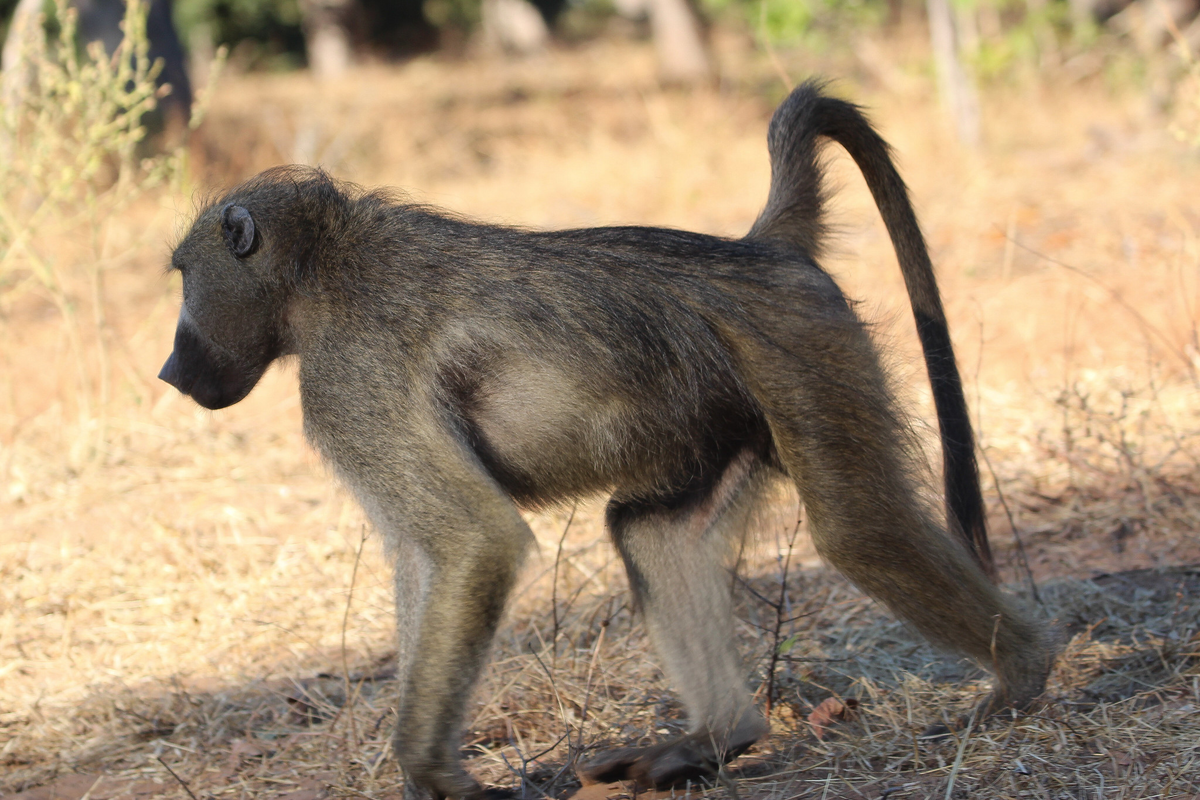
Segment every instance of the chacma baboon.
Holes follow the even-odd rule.
[[[970,425],[932,268],[904,186],[883,142],[854,105],[826,97],[811,83],[796,90],[775,113],[768,134],[773,176],[766,209],[741,241],[640,226],[536,232],[477,224],[336,182],[320,171],[296,167],[268,170],[204,209],[172,257],[183,277],[183,304],[173,351],[160,376],[208,409],[242,400],[275,358],[296,355],[306,434],[357,496],[389,542],[396,560],[401,688],[394,748],[411,791],[458,799],[487,792],[463,769],[458,755],[462,715],[532,535],[519,511],[601,492],[611,493],[606,520],[661,660],[690,712],[690,733],[653,747],[608,752],[582,767],[584,777],[662,786],[715,769],[767,733],[767,722],[752,701],[734,643],[726,556],[764,482],[782,476],[796,484],[820,555],[930,639],[995,671],[997,687],[981,712],[1026,704],[1042,691],[1051,658],[1044,629],[996,590],[986,573],[986,536]],[[869,337],[834,281],[816,264],[823,233],[819,149],[824,136],[845,146],[864,174],[896,247],[926,355],[942,432],[949,523],[921,502],[914,450]]]

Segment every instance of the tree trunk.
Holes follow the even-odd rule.
[[[44,35],[38,19],[42,8],[42,0],[19,0],[13,14],[0,58],[0,105],[6,115],[15,113],[34,78],[32,65],[28,59],[33,43]]]
[[[940,98],[954,119],[956,134],[961,143],[974,147],[981,142],[981,126],[979,102],[976,89],[962,62],[960,44],[956,32],[952,10],[948,0],[926,0]]]
[[[708,50],[700,17],[688,0],[650,0],[650,15],[661,80],[668,83],[692,83],[710,80],[714,74],[713,63]]]
[[[334,79],[345,73],[353,62],[353,47],[351,31],[351,20],[356,10],[355,0],[302,0],[301,5],[307,58],[313,74],[320,79]]]
[[[534,5],[526,0],[483,0],[481,11],[484,39],[488,46],[497,50],[525,55],[543,51],[549,42],[550,33],[544,17]]]

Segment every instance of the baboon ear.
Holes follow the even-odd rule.
[[[247,209],[234,205],[228,205],[223,210],[222,215],[223,227],[227,243],[234,255],[239,258],[245,258],[255,251],[257,243],[255,225],[250,213]]]

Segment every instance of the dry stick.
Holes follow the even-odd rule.
[[[111,370],[108,341],[111,331],[106,312],[106,295],[103,270],[106,259],[104,255],[105,248],[100,244],[99,225],[93,218],[90,222],[92,259],[86,270],[90,289],[95,339],[95,350],[97,361],[98,396],[97,401],[97,429],[91,433],[92,452],[88,454],[89,462],[93,464],[102,459],[107,437],[108,419],[111,396]]]
[[[1003,492],[997,475],[985,450],[980,447],[980,454],[992,479],[996,493],[1008,520],[1015,544],[1017,549],[1018,559],[1024,573],[1034,600],[1040,605],[1044,605],[1039,592],[1021,536],[1015,522],[1014,516]]]
[[[531,756],[527,759],[522,755],[522,769],[520,774],[523,785],[527,785],[527,764],[535,761],[559,746],[566,739],[570,750],[569,731],[546,748]],[[552,789],[562,775],[566,773],[570,765],[570,761],[562,766],[545,785]],[[555,800],[543,789],[535,785],[532,787],[548,800]]]
[[[549,747],[537,754],[527,759],[522,755],[522,768],[520,777],[523,785],[528,784],[526,767],[529,762],[534,761],[554,749],[565,740],[568,746],[568,761],[571,748],[570,733],[571,735],[571,727],[567,721],[566,707],[557,686],[553,672],[549,669],[536,651],[530,645],[530,652],[546,674],[548,679],[566,729],[564,734]],[[542,794],[547,795],[542,789],[535,787]],[[555,779],[562,774],[563,770],[556,774]]]
[[[1181,253],[1176,274],[1179,285],[1180,297],[1183,304],[1185,313],[1190,323],[1191,344],[1196,352],[1200,354],[1200,328],[1197,324],[1196,311],[1191,301],[1184,277],[1184,254]],[[1187,220],[1176,210],[1176,214],[1182,223],[1188,224]],[[1190,232],[1185,229],[1184,233],[1185,237]],[[1200,70],[1197,74],[1200,80]],[[1194,237],[1194,228],[1191,232]]]
[[[1011,281],[1012,267],[1014,250],[1013,243],[1016,233],[1016,213],[1017,207],[1014,203],[1010,210],[1007,225],[1006,240],[1001,272],[1002,280],[1007,286]]]
[[[775,611],[775,620],[772,632],[772,647],[768,667],[767,686],[765,707],[766,714],[769,720],[773,707],[776,672],[781,657],[780,648],[781,644],[779,639],[785,621],[784,612],[787,596],[790,561],[794,548],[794,544],[801,522],[801,518],[799,514],[789,537],[786,554],[783,559],[779,583],[780,590],[778,599],[773,603],[767,604]]]
[[[976,715],[972,714],[963,736],[959,741],[958,751],[954,760],[943,800],[951,800],[953,790],[965,753],[966,746],[976,720]]]
[[[503,696],[523,679],[528,672],[534,668],[532,664],[526,663],[526,665],[520,668],[512,678],[502,687],[499,690],[492,693],[492,698],[477,711],[467,727],[469,729],[477,727],[484,714],[491,712],[498,699]]]
[[[1163,797],[1172,797],[1171,791],[1177,780],[1183,775],[1189,774],[1188,770],[1191,768],[1191,759],[1188,763],[1176,770],[1169,773],[1169,779],[1161,795]],[[1098,798],[1104,795],[1098,794]],[[1101,773],[1102,781],[1103,777]]]
[[[1194,59],[1190,44],[1187,38],[1181,32],[1176,23],[1173,15],[1162,0],[1156,0],[1156,4],[1162,15],[1167,28],[1182,53],[1184,60],[1190,64]]]
[[[103,776],[97,776],[93,782],[78,800],[91,800],[93,792],[103,779]]]
[[[979,317],[979,341],[973,377],[975,418],[974,427],[976,432],[974,449],[983,454],[983,449],[981,439],[983,427],[982,420],[982,406],[980,386],[980,376],[985,345],[984,328],[984,311],[976,299],[975,303]],[[987,564],[980,562],[990,582],[997,583],[999,579],[998,570],[993,557],[989,549]],[[983,534],[986,543],[988,529],[985,509]],[[950,515],[947,509],[947,527],[951,525]],[[979,493],[982,498],[982,489],[980,485]]]
[[[740,800],[740,797],[735,780],[730,774],[727,768],[727,764],[721,764],[717,772],[717,780],[730,794],[732,800]]]
[[[557,686],[553,671],[548,667],[530,643],[529,652],[533,656],[546,675],[549,682],[564,723],[566,722],[566,707]]]
[[[50,297],[63,319],[66,337],[74,362],[79,394],[78,401],[80,407],[77,411],[83,421],[90,421],[92,416],[89,380],[77,315],[65,288],[63,280],[51,262],[40,256],[26,239],[32,237],[31,231],[39,225],[37,212],[21,226],[4,205],[0,202],[0,221],[13,233],[8,250],[0,258],[0,269],[19,249],[24,251],[33,268],[31,277],[19,283],[16,289],[10,291],[9,296],[16,297],[16,291],[26,285],[35,286],[40,285]],[[42,207],[50,207],[47,202]]]
[[[1066,720],[1036,714],[1022,713],[1020,718],[1039,720],[1066,727],[1078,740],[1084,740],[1083,734]]]
[[[197,796],[193,792],[187,782],[182,779],[166,762],[161,759],[161,757],[156,755],[155,758],[184,789],[192,800],[198,800]]]
[[[573,506],[558,543],[555,559],[552,578],[552,614],[553,626],[551,643],[552,649],[552,663],[557,668],[557,645],[560,629],[560,620],[557,601],[557,591],[559,568],[566,537],[572,525],[578,506],[578,501]]]
[[[585,575],[585,577],[576,589],[564,603],[564,618],[568,611],[572,608],[583,592],[592,582],[614,562],[616,557],[609,558],[600,569],[594,571],[589,575]],[[610,596],[604,602],[611,598],[611,594]],[[594,619],[595,613],[591,619]]]
[[[346,642],[346,636],[357,573],[366,540],[370,536],[364,524],[360,533],[360,541],[356,552],[341,629],[340,653],[343,671],[343,678],[345,697],[343,705],[339,708],[330,724],[330,731],[333,731],[344,710],[348,719],[350,739],[350,748],[357,748],[357,735],[352,706],[360,684],[356,685],[352,694]]]
[[[553,673],[548,667],[531,645],[528,650],[545,673],[549,682],[566,729],[565,733],[547,748],[527,758],[522,751],[523,747],[515,747],[521,760],[521,767],[519,772],[515,770],[501,752],[501,756],[510,770],[516,774],[523,787],[530,787],[549,800],[549,796],[542,788],[529,783],[527,765],[553,750],[566,739],[570,752],[570,738],[571,728],[566,722],[566,708],[557,686]],[[562,774],[563,770],[556,774],[555,779]]]
[[[589,710],[591,685],[593,675],[608,625],[607,619],[602,624],[594,646],[585,681],[585,694],[580,717],[578,746],[581,752],[588,719],[587,715]],[[570,748],[567,755],[570,762]]]
[[[1114,301],[1132,317],[1144,333],[1154,335],[1150,338],[1157,338],[1163,347],[1182,362],[1194,383],[1200,384],[1200,376],[1195,365],[1185,352],[1181,351],[1173,345],[1165,334],[1150,322],[1116,290],[1110,287],[1104,282],[1081,269],[1045,254],[1014,239],[1014,244],[1033,255],[1082,277],[1107,292]]]
[[[1032,573],[1027,555],[1011,509],[1001,488],[999,480],[984,447],[978,446],[978,451],[992,478],[996,493],[1008,520],[1018,552],[1018,558],[1027,578],[1033,596],[1038,605],[1043,605]],[[982,432],[980,384],[979,376],[981,371],[984,343],[984,332],[982,310],[980,308],[979,344],[974,376],[976,420],[975,429]]]

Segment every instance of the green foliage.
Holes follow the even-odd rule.
[[[1067,48],[1074,39],[1076,46],[1084,46],[1088,38],[1087,32],[1072,27],[1069,6],[1065,3],[1048,2],[1040,6],[1022,3],[986,0],[956,0],[969,11],[978,12],[988,1],[996,14],[1002,14],[1007,23],[998,35],[981,38],[976,51],[969,56],[976,75],[983,80],[995,79],[1008,74],[1019,65],[1039,64],[1044,56]]]
[[[816,31],[878,23],[887,14],[887,0],[701,0],[701,6],[712,19],[733,18],[740,20],[768,42],[782,44],[795,43],[808,38]]]
[[[60,1],[55,14],[60,23],[53,42],[37,34],[28,38],[23,54],[24,76],[15,77],[15,107],[5,108],[0,136],[7,156],[0,163],[0,238],[5,264],[42,219],[56,218],[68,205],[109,206],[115,192],[123,196],[137,187],[161,181],[172,169],[167,160],[154,159],[138,164],[134,153],[146,134],[140,119],[156,107],[159,92],[154,81],[162,65],[150,63],[145,28],[145,7],[133,0],[125,21],[126,38],[111,58],[106,56],[100,43],[93,43],[82,57],[76,48],[76,12]],[[15,207],[22,209],[20,223],[13,218]]]
[[[47,38],[45,17],[30,22],[36,27],[23,36],[20,64],[4,77],[5,106],[0,110],[0,333],[7,310],[29,294],[49,300],[61,316],[63,334],[77,372],[76,400],[81,421],[93,422],[92,412],[108,401],[103,272],[114,257],[109,228],[131,204],[151,189],[183,179],[186,151],[181,147],[146,158],[139,157],[147,133],[142,121],[156,106],[162,92],[154,82],[162,64],[149,61],[145,0],[130,0],[123,26],[125,37],[110,58],[98,42],[81,53],[76,46],[76,11],[63,0],[56,0],[56,36]],[[193,111],[192,126],[201,122],[202,101]],[[94,451],[102,442],[93,439],[87,447]],[[102,425],[89,428],[102,438]]]
[[[174,20],[185,45],[194,32],[200,31],[216,44],[230,46],[241,45],[252,61],[275,66],[295,66],[304,53],[304,40],[301,26],[302,18],[298,0],[174,0]]]
[[[427,20],[437,28],[456,28],[466,30],[473,29],[479,25],[481,16],[481,0],[425,0],[422,7],[423,12]]]
[[[784,41],[797,39],[810,30],[816,18],[825,2],[797,2],[786,0],[767,0],[759,3],[762,32],[773,41]]]
[[[0,43],[3,42],[8,30],[9,21],[11,20],[13,12],[16,7],[18,0],[0,0]]]

